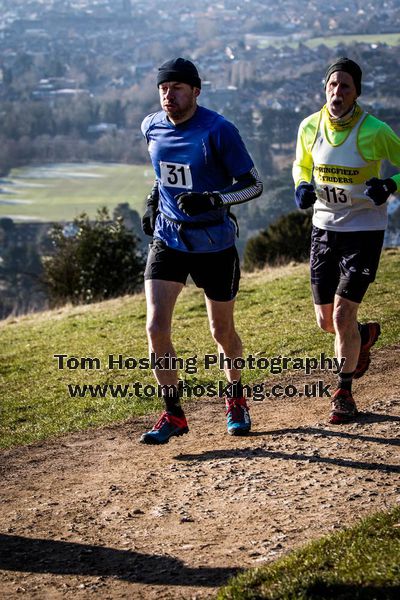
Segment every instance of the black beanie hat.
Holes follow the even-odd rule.
[[[326,72],[325,77],[325,88],[327,84],[330,77],[334,72],[339,71],[343,71],[348,73],[352,76],[356,89],[358,97],[361,93],[361,87],[362,71],[358,64],[352,60],[346,57],[340,57],[333,63],[329,66]]]
[[[168,81],[175,81],[189,84],[194,87],[201,88],[201,81],[196,67],[191,61],[181,58],[173,59],[166,62],[158,69],[157,80],[157,87],[161,84]]]

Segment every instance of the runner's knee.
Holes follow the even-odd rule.
[[[352,310],[351,310],[344,304],[339,303],[334,310],[333,316],[333,320],[334,328],[336,332],[346,332],[352,324],[356,323],[356,315],[354,315]]]
[[[230,343],[234,336],[235,332],[233,326],[228,326],[225,324],[216,323],[212,323],[210,326],[210,330],[213,338],[216,343],[224,346]]]
[[[327,315],[317,314],[316,316],[317,324],[322,330],[326,332],[333,333],[335,332],[334,325],[331,317],[325,316]]]
[[[171,334],[171,327],[161,319],[153,318],[148,321],[146,325],[146,330],[148,338],[152,340],[157,340],[162,339],[169,338]]]

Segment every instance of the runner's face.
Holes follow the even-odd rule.
[[[329,112],[332,117],[340,118],[350,111],[357,98],[357,91],[352,77],[349,73],[342,71],[335,71],[330,77],[326,85],[326,93],[327,107]]]
[[[200,92],[199,88],[193,87],[188,84],[180,82],[165,82],[159,85],[159,91],[161,107],[165,111],[172,122],[177,123],[182,122],[190,118],[194,113],[196,109],[196,99]]]

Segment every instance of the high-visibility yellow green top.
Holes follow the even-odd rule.
[[[400,139],[387,124],[373,116],[368,114],[361,125],[358,136],[357,145],[361,156],[367,161],[381,161],[385,159],[400,168]],[[311,183],[313,176],[313,161],[311,152],[319,129],[322,112],[321,110],[304,119],[300,125],[297,139],[296,156],[293,166],[293,177],[296,187],[302,182]],[[331,146],[339,146],[346,140],[353,127],[339,131],[325,127],[325,134]],[[400,172],[391,177],[396,183],[398,191],[400,188]]]

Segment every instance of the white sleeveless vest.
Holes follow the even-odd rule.
[[[387,225],[387,210],[386,203],[378,208],[364,192],[366,187],[365,182],[372,177],[379,177],[380,161],[365,161],[358,150],[358,133],[368,114],[364,114],[358,123],[350,132],[344,142],[335,146],[328,142],[325,132],[325,126],[321,117],[318,131],[311,151],[314,165],[313,175],[317,197],[314,207],[313,224],[319,228],[328,230],[343,231],[384,230]]]

